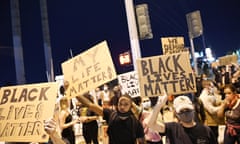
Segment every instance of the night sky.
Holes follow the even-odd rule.
[[[62,75],[61,63],[71,58],[70,49],[75,56],[99,43],[106,40],[110,49],[115,66],[118,74],[133,70],[133,66],[120,66],[118,60],[118,55],[123,52],[131,50],[130,46],[127,21],[125,9],[124,0],[89,1],[73,0],[48,0],[48,11],[50,35],[55,75]],[[185,15],[195,10],[200,10],[204,29],[203,35],[195,40],[196,45],[195,49],[200,52],[204,46],[213,48],[213,54],[218,57],[240,48],[240,0],[169,0],[165,1],[157,0],[134,0],[135,4],[148,3],[150,18],[153,34],[153,39],[145,40],[140,41],[141,52],[143,57],[158,55],[162,54],[160,38],[168,36],[184,36],[185,46],[189,46],[189,42],[187,24]],[[44,54],[43,41],[41,26],[40,7],[39,0],[20,0],[20,6],[22,41],[24,58],[26,83],[30,83],[47,82]],[[1,68],[0,75],[0,86],[15,84],[16,78],[15,74],[12,36],[10,10],[10,0],[0,0],[0,64]]]

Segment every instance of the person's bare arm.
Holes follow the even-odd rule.
[[[224,118],[225,114],[225,110],[229,102],[226,100],[224,100],[224,101],[220,106],[219,110],[217,112],[217,116],[220,118]]]
[[[206,87],[204,90],[203,88],[201,95],[200,93],[200,97],[199,97],[202,102],[205,109],[205,110],[211,114],[216,114],[219,109],[220,109],[220,105],[218,105],[211,100],[213,97],[214,96],[209,96],[208,93],[208,91]]]
[[[99,116],[103,116],[103,108],[97,104],[95,104],[93,103],[83,96],[79,96],[75,97],[77,98],[79,102],[80,102],[86,106],[92,111],[99,115]]]
[[[157,103],[154,107],[149,116],[149,118],[147,122],[147,126],[154,130],[159,131],[157,132],[164,133],[165,131],[165,124],[161,122],[159,123],[157,123],[158,113],[159,115],[160,110],[166,103],[168,97],[166,93],[165,94],[165,95],[158,98],[158,102]]]
[[[68,114],[66,111],[61,111],[59,115],[59,123],[61,130],[62,130],[71,126],[72,126],[78,122],[80,121],[77,119],[74,120],[70,122],[66,123],[65,122],[66,118]]]
[[[51,140],[52,140],[53,144],[66,144],[62,139],[61,137],[56,130],[56,125],[57,127],[56,121],[52,118],[47,120],[44,122],[44,129],[48,135],[49,135]]]
[[[79,118],[82,123],[86,123],[96,120],[100,119],[99,118],[98,116],[80,116],[80,118]]]

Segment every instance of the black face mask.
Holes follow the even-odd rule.
[[[132,114],[131,110],[127,112],[124,113],[120,112],[117,110],[117,112],[118,116],[125,117],[127,117],[131,115]]]
[[[194,110],[186,110],[184,111],[183,111],[179,113],[176,114],[179,120],[183,122],[188,123],[192,122],[192,121],[194,117]]]

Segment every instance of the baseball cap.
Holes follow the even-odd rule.
[[[179,96],[175,98],[173,102],[173,106],[176,112],[179,113],[183,110],[187,109],[192,110],[194,110],[194,107],[192,101],[188,98],[190,97],[184,96]]]

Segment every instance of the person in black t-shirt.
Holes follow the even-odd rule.
[[[179,96],[174,99],[173,106],[178,122],[158,123],[156,123],[157,116],[160,110],[165,104],[167,100],[167,96],[166,93],[163,97],[159,98],[159,99],[151,114],[150,113],[150,118],[148,122],[148,126],[152,129],[157,131],[161,134],[164,134],[170,142],[172,144],[217,144],[217,140],[210,128],[200,123],[196,123],[194,120],[194,107],[191,100],[186,96]]]
[[[117,104],[116,111],[115,109],[103,108],[98,105],[91,102],[84,97],[82,96],[78,96],[76,97],[80,102],[99,115],[103,116],[103,119],[106,120],[107,124],[108,124],[108,128],[107,132],[109,137],[109,144],[135,144],[136,142],[139,144],[144,144],[145,141],[144,136],[144,131],[141,123],[137,119],[131,110],[133,103],[131,98],[128,94],[124,94],[119,97]]]

